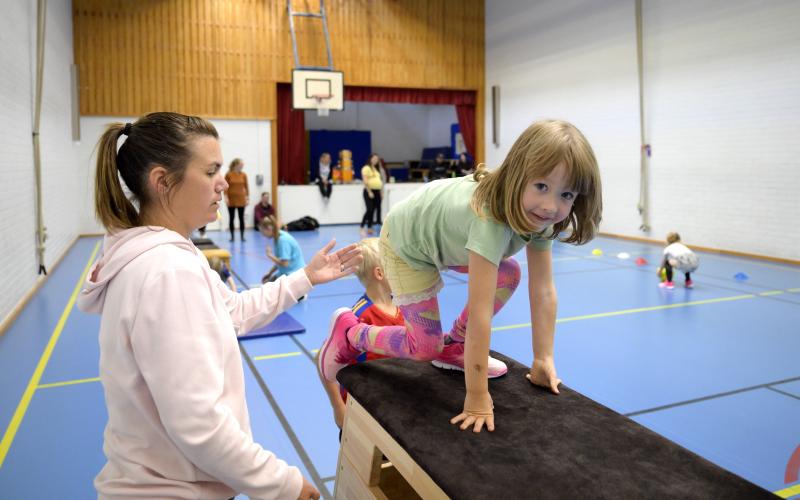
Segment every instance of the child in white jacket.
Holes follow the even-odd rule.
[[[94,481],[100,498],[152,497],[157,498],[230,498],[241,492],[256,499],[318,499],[320,493],[294,468],[253,441],[245,398],[243,368],[236,335],[266,324],[314,286],[351,273],[362,258],[353,244],[332,254],[333,240],[317,253],[305,268],[259,288],[235,294],[222,282],[189,238],[192,231],[214,220],[226,183],[220,172],[222,160],[216,129],[204,119],[171,113],[152,113],[131,124],[111,124],[98,142],[95,212],[108,231],[102,257],[92,268],[78,302],[80,310],[101,314],[100,339],[100,374],[108,410],[108,422],[103,436],[107,463]],[[138,211],[124,195],[119,176],[138,201]],[[116,143],[123,135],[128,137],[117,152]]]
[[[680,235],[676,232],[669,232],[666,239],[668,245],[664,248],[662,264],[659,268],[659,275],[663,274],[663,280],[658,287],[669,289],[674,289],[673,274],[674,269],[685,274],[685,288],[693,288],[694,284],[691,278],[691,273],[695,272],[699,265],[698,255],[681,242]]]

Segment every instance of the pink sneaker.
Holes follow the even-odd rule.
[[[670,290],[674,289],[674,283],[671,281],[666,281],[659,283],[659,285],[660,288],[665,288]]]
[[[360,352],[350,345],[346,335],[349,328],[360,323],[350,308],[338,308],[333,314],[331,318],[329,334],[319,351],[318,366],[320,372],[325,379],[332,382],[336,382],[336,376],[339,370],[356,360]]]
[[[437,368],[464,371],[464,343],[452,341],[448,335],[442,353],[435,359],[430,362]],[[488,378],[496,378],[506,374],[508,369],[505,363],[490,356],[488,358]]]
[[[685,283],[685,287],[690,289],[693,288],[693,281],[691,280],[686,280]]]

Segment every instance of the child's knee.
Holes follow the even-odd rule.
[[[521,280],[521,265],[513,258],[509,258],[501,261],[498,270],[498,274],[507,285],[512,288],[516,288]]]
[[[444,342],[444,335],[443,334],[436,336],[428,336],[428,338],[421,342],[417,342],[415,351],[413,354],[413,358],[421,361],[428,361],[436,359],[443,350]]]

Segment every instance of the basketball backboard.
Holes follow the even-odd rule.
[[[292,91],[293,95],[292,104],[293,109],[326,110],[340,111],[344,109],[343,73],[339,71],[311,70],[294,69],[292,73]]]

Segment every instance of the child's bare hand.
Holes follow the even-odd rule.
[[[493,404],[491,396],[488,392],[477,394],[467,394],[464,404],[464,410],[457,416],[451,419],[451,424],[457,424],[461,421],[460,429],[465,430],[472,426],[475,433],[479,433],[485,424],[488,431],[494,431],[495,427],[494,425]]]
[[[321,497],[319,491],[304,478],[303,477],[303,485],[298,500],[317,500]]]
[[[558,386],[562,381],[557,376],[554,362],[552,358],[542,360],[535,359],[532,367],[526,376],[532,384],[550,389],[555,394],[559,394]]]
[[[335,244],[335,239],[332,239],[329,243],[314,255],[311,260],[305,268],[305,271],[310,282],[314,285],[328,282],[350,274],[355,271],[363,259],[360,248],[353,244],[347,246],[333,253],[329,253]]]

